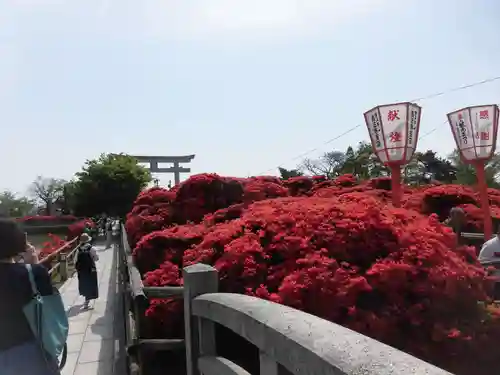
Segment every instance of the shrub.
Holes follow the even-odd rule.
[[[442,221],[446,218],[453,207],[465,204],[469,204],[478,205],[475,192],[469,187],[458,185],[442,185],[429,188],[423,194],[423,204],[422,211],[425,213],[436,213]]]
[[[482,221],[475,191],[461,186],[445,185],[403,189],[403,208],[395,208],[390,204],[391,192],[390,179],[384,178],[360,182],[352,176],[342,176],[334,180],[297,177],[282,182],[271,178],[230,179],[211,174],[194,176],[170,191],[156,189],[142,193],[128,217],[126,227],[134,247],[133,254],[145,284],[151,286],[182,285],[182,267],[200,262],[215,266],[219,272],[221,291],[253,295],[297,308],[351,328],[460,374],[488,374],[489,369],[498,368],[500,360],[495,351],[496,333],[500,331],[500,313],[488,298],[492,282],[477,261],[473,247],[458,246],[452,230],[441,223],[454,205],[463,207],[466,213],[468,229],[480,229]],[[174,299],[154,300],[146,312],[145,335],[176,337],[182,336],[182,303]],[[493,215],[499,213],[500,192],[490,192]],[[467,357],[486,364],[482,370],[469,364]]]
[[[74,239],[78,237],[82,234],[84,229],[86,225],[90,227],[91,228],[95,228],[96,226],[94,222],[90,219],[84,219],[79,221],[68,226],[68,230],[66,238],[69,241]]]
[[[63,247],[66,243],[66,241],[56,235],[48,233],[48,240],[44,242],[41,247],[39,251],[39,259],[41,260],[45,258],[54,252],[58,250]]]
[[[72,215],[50,216],[35,215],[37,216],[28,216],[17,218],[17,222],[18,221],[25,224],[37,225],[55,225],[59,223],[70,223],[78,220],[78,218]]]

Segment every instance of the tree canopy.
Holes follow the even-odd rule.
[[[13,217],[20,217],[25,216],[29,214],[34,210],[35,206],[35,202],[25,197],[18,197],[13,193],[9,191],[5,191],[0,194],[0,214],[4,216]]]
[[[147,185],[151,180],[150,172],[144,167],[139,165],[136,159],[130,156],[122,154],[102,154],[99,158],[87,161],[81,171],[76,174],[76,179],[65,186],[65,200],[68,206],[72,207],[76,215],[87,216],[95,216],[104,213],[114,216],[124,217],[131,207],[136,197]]]
[[[279,168],[280,175],[283,180],[286,180],[290,178],[297,177],[303,175],[303,174],[300,170],[296,169],[287,170],[287,169],[280,167]]]
[[[340,175],[349,173],[361,179],[366,179],[376,177],[387,176],[389,171],[378,159],[373,153],[371,145],[365,142],[360,142],[356,148],[349,146],[345,152],[337,151],[327,152],[321,155],[316,159],[306,159],[299,165],[299,170],[315,175],[323,175],[329,178],[334,178]]]
[[[366,142],[360,142],[356,148],[349,146],[345,152],[339,151],[332,151],[326,152],[315,159],[306,159],[295,169],[289,170],[279,167],[280,176],[285,179],[303,174],[322,175],[328,178],[334,178],[340,175],[349,173],[362,180],[390,175],[390,170],[380,162],[373,152],[370,144]],[[477,181],[473,166],[463,163],[457,150],[445,157],[438,156],[432,149],[425,152],[415,152],[413,158],[404,168],[402,172],[404,182],[411,185],[425,184],[434,181],[450,184],[454,183],[466,185],[475,185]],[[500,154],[495,154],[491,160],[486,164],[485,171],[488,187],[500,188]]]
[[[472,165],[466,164],[461,160],[458,150],[455,150],[447,157],[456,169],[456,183],[467,185],[475,185],[477,180],[475,170]],[[496,153],[486,164],[485,169],[486,182],[489,187],[496,188],[500,188],[499,178],[500,176],[500,154]]]
[[[53,214],[53,207],[56,202],[62,197],[63,192],[63,188],[67,181],[61,179],[51,178],[46,178],[39,175],[32,184],[30,188],[31,193],[34,198],[42,203],[45,207],[46,216]]]

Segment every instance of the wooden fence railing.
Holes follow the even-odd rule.
[[[126,232],[122,224],[120,232],[119,255],[121,281],[124,287],[124,291],[125,335],[130,373],[131,375],[140,374],[140,370],[142,366],[142,354],[144,350],[156,352],[179,350],[184,350],[185,344],[183,339],[145,339],[141,337],[140,326],[140,321],[149,305],[149,298],[183,298],[184,287],[144,287],[140,273],[133,263],[131,251],[128,241]]]
[[[67,280],[70,276],[70,269],[72,265],[73,267],[75,261],[75,257],[78,247],[78,239],[76,238],[64,244],[63,246],[39,261],[39,263],[45,265],[48,269],[51,276],[53,280],[56,284],[60,284]],[[59,280],[54,280],[57,278]]]
[[[142,349],[159,352],[185,348],[187,375],[250,375],[247,371],[229,359],[218,356],[215,344],[215,324],[224,326],[256,346],[260,352],[260,375],[279,375],[280,365],[290,373],[299,375],[353,375],[406,374],[446,375],[450,373],[394,348],[341,326],[295,309],[265,300],[240,294],[218,293],[218,273],[212,266],[197,264],[183,268],[183,287],[144,287],[138,270],[134,265],[125,230],[122,225],[120,252],[121,273],[125,287],[124,310],[127,316],[125,329],[130,374],[139,374],[142,367]],[[159,298],[184,298],[185,339],[141,339],[139,322],[150,297]]]

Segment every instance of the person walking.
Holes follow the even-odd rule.
[[[78,250],[76,264],[75,262],[75,267],[78,276],[79,290],[80,295],[85,298],[84,309],[88,309],[91,300],[94,300],[98,298],[98,287],[96,263],[99,258],[95,249],[91,243],[91,238],[88,234],[84,233],[80,236],[80,246]]]
[[[463,209],[459,207],[453,207],[450,211],[448,219],[445,220],[445,224],[452,228],[452,229],[456,235],[458,244],[461,245],[466,244],[462,236],[463,228],[466,221],[466,217],[465,213]]]
[[[0,222],[0,300],[4,302],[0,303],[0,375],[60,375],[56,359],[49,356],[42,348],[31,328],[29,322],[24,313],[24,308],[33,298],[33,290],[30,280],[30,271],[33,276],[34,282],[41,296],[51,296],[55,293],[47,270],[43,265],[31,263],[31,272],[24,263],[16,263],[15,259],[23,253],[33,251],[27,243],[25,235],[16,222],[2,218]]]
[[[106,247],[104,248],[108,249],[111,248],[113,235],[113,222],[111,218],[108,218],[106,224]]]
[[[105,214],[103,214],[100,219],[99,221],[100,235],[102,235],[104,238],[106,235],[106,225],[107,219]]]

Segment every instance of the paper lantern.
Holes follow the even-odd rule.
[[[421,107],[413,103],[405,102],[378,106],[364,113],[365,120],[369,133],[374,153],[377,155],[381,162],[388,165],[403,165],[408,163],[411,159],[416,149],[417,145],[421,114]]]
[[[490,159],[495,152],[499,117],[499,109],[497,105],[483,105],[479,106],[468,107],[452,112],[447,115],[448,119],[458,150],[463,161],[470,164],[479,161],[485,161]]]

